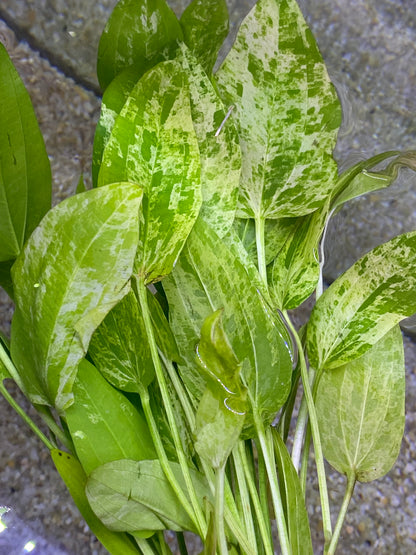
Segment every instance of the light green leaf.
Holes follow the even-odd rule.
[[[49,161],[30,98],[3,45],[0,42],[0,206],[0,263],[16,258],[27,239],[51,206],[51,173]]]
[[[348,476],[352,475],[361,482],[366,482],[380,478],[390,470],[398,456],[404,429],[405,417],[405,379],[403,341],[399,326],[395,326],[361,357],[331,371],[324,372],[319,383],[316,399],[316,406],[324,455],[333,467]]]
[[[317,209],[329,195],[337,178],[337,168],[331,154],[335,144],[337,130],[341,120],[340,105],[315,41],[303,18],[295,0],[259,0],[243,22],[234,45],[216,76],[223,99],[227,104],[236,106],[233,112],[239,133],[243,157],[241,187],[238,216],[242,217],[275,218],[304,215]]]
[[[93,187],[97,186],[98,176],[101,164],[104,149],[110,136],[116,119],[123,107],[131,91],[139,79],[140,75],[139,71],[134,67],[129,67],[124,70],[114,78],[105,91],[102,99],[100,117],[95,130],[92,163],[92,173]]]
[[[192,122],[189,95],[185,74],[177,61],[161,63],[145,75],[132,91],[115,123],[110,137],[105,148],[98,180],[98,186],[121,180],[135,181],[143,186],[145,194],[142,207],[142,222],[136,266],[137,273],[148,283],[158,280],[170,272],[198,215],[201,204],[200,169],[198,144]]]
[[[147,387],[154,377],[154,369],[147,337],[144,321],[134,293],[130,291],[107,315],[99,327],[95,330],[89,345],[89,353],[100,372],[111,384],[123,391],[139,393],[141,387]]]
[[[307,344],[309,360],[314,368],[335,368],[362,355],[396,324],[406,317],[416,312],[416,232],[411,232],[399,236],[377,247],[364,256],[336,280],[319,299],[312,313],[307,330]]]
[[[200,211],[200,215],[215,231],[221,237],[229,230],[235,217],[241,169],[241,153],[237,131],[217,93],[208,77],[200,65],[190,53],[186,47],[182,46],[179,60],[188,76],[191,104],[191,110],[193,122],[199,146],[201,169],[201,182],[203,202]]]
[[[292,364],[286,331],[278,315],[274,313],[262,296],[248,268],[242,262],[231,242],[222,241],[205,223],[198,219],[173,273],[165,282],[165,289],[169,303],[171,325],[176,337],[180,353],[186,362],[186,367],[182,368],[183,380],[196,398],[200,400],[206,384],[195,368],[195,346],[199,340],[199,332],[206,317],[219,309],[223,309],[224,328],[233,350],[242,365],[241,376],[258,411],[267,423],[271,422],[288,395],[292,370]]]
[[[276,428],[272,428],[273,441],[275,452],[276,464],[279,476],[279,484],[281,484],[281,492],[287,525],[292,555],[313,555],[313,550],[310,530],[308,516],[306,509],[304,496],[298,475],[294,467],[286,446],[279,434]]]
[[[92,508],[103,523],[111,530],[119,531],[136,532],[140,530],[161,530],[168,529],[176,531],[185,530],[196,532],[193,524],[189,517],[178,501],[166,478],[158,460],[146,461],[118,460],[104,465],[93,471],[88,480],[86,488],[87,497]],[[210,492],[203,476],[197,472],[190,469],[191,478],[197,493],[197,498],[203,503],[204,498],[210,499]],[[179,464],[171,462],[171,467],[176,479],[185,492],[186,488]]]
[[[24,385],[25,392],[33,403],[55,406],[60,412],[72,403],[72,386],[80,359],[84,357],[92,334],[112,307],[127,294],[138,241],[138,216],[142,195],[142,189],[133,183],[117,183],[110,186],[81,193],[64,201],[47,214],[30,238],[13,267],[12,273],[14,285],[16,308],[12,324],[11,354]]]
[[[110,385],[92,364],[84,359],[79,363],[77,375],[73,387],[74,402],[65,412],[65,417],[77,455],[87,475],[93,470],[104,463],[125,458],[140,460],[157,458],[154,447],[144,416],[135,408],[125,396]]]
[[[170,59],[175,53],[178,43],[183,37],[180,25],[174,13],[168,5],[165,0],[120,0],[114,9],[109,19],[101,37],[98,50],[97,73],[101,88],[105,90],[112,80],[123,70],[133,65],[141,76],[160,61]]]
[[[199,405],[196,416],[196,437],[195,448],[199,455],[207,460],[213,468],[219,469],[224,465],[241,432],[248,407],[246,389],[242,383],[240,375],[241,366],[226,336],[222,323],[222,310],[218,310],[204,320],[201,331],[201,338],[197,347],[197,354],[203,375],[207,381],[207,387]]]
[[[184,41],[196,57],[208,75],[211,75],[214,66],[221,46],[228,34],[229,26],[228,10],[225,0],[193,0],[184,11],[181,17],[180,22],[183,31]]]
[[[51,451],[51,456],[59,473],[66,485],[76,505],[92,532],[108,551],[112,555],[138,555],[140,552],[127,535],[127,534],[110,531],[99,519],[92,511],[87,499],[84,491],[87,478],[85,473],[81,465],[77,459],[68,453],[55,449]]]
[[[280,309],[292,309],[297,307],[312,294],[316,287],[320,277],[319,242],[324,229],[328,212],[327,206],[323,207],[312,214],[297,219],[291,227],[291,234],[268,270],[272,294],[277,304]]]

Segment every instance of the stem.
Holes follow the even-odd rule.
[[[147,288],[142,279],[136,277],[137,292],[149,343],[152,359],[154,365],[156,377],[162,397],[163,402],[176,451],[190,499],[194,513],[192,516],[189,512],[189,504],[186,498],[182,497],[186,502],[185,509],[191,518],[195,523],[201,537],[205,537],[207,530],[207,525],[201,508],[199,505],[195,490],[192,482],[185,454],[183,448],[173,412],[165,377],[159,356],[148,307],[147,298]],[[164,456],[167,456],[162,449]],[[170,471],[170,465],[167,466]]]
[[[53,435],[68,449],[70,453],[74,454],[75,452],[73,442],[67,436],[64,431],[57,423],[53,417],[49,408],[49,407],[42,405],[35,405],[35,407],[43,421],[48,427]]]
[[[23,392],[24,388],[19,374],[11,359],[5,349],[1,341],[0,342],[0,360],[4,365],[10,376],[16,383]]]
[[[183,385],[177,373],[170,360],[166,359],[162,353],[160,356],[174,388],[182,407],[189,426],[192,431],[195,429],[195,415],[188,394]]]
[[[334,555],[340,536],[340,534],[345,518],[348,508],[350,502],[352,497],[356,481],[355,476],[352,474],[347,477],[347,485],[342,504],[337,520],[332,538],[327,551],[327,555]]]
[[[219,553],[221,555],[228,555],[228,550],[224,524],[224,489],[225,467],[224,463],[216,472],[215,499],[215,522]]]
[[[33,421],[16,402],[7,390],[2,381],[0,381],[0,392],[5,399],[20,416],[29,427],[45,445],[49,450],[56,448],[37,426]]]
[[[292,449],[292,461],[297,472],[299,471],[299,465],[301,457],[302,448],[304,437],[305,431],[308,421],[308,407],[305,394],[302,398],[296,425]],[[309,382],[312,386],[314,380],[315,372],[313,368],[309,368]]]
[[[326,481],[326,477],[322,449],[316,411],[311,390],[304,352],[300,339],[286,311],[283,313],[288,325],[292,332],[298,346],[301,375],[309,416],[309,420],[313,439],[315,456],[319,486],[322,514],[324,535],[326,544],[331,541],[332,531],[328,493]]]
[[[256,429],[265,464],[270,487],[273,505],[279,536],[282,555],[291,555],[292,552],[290,546],[287,529],[280,492],[277,479],[276,468],[274,462],[273,451],[270,447],[269,442],[266,437],[263,423],[256,410],[253,410],[253,415]]]
[[[135,540],[138,546],[144,555],[155,555],[153,550],[149,544],[146,539],[135,537]]]
[[[243,456],[245,455],[244,442],[242,440],[238,441],[237,448],[234,448],[232,454],[234,460],[238,489],[240,494],[243,514],[248,539],[254,547],[256,544],[256,538],[251,507],[249,494],[250,486],[249,481],[252,481],[252,477],[248,470],[247,461],[244,461]]]
[[[265,219],[258,215],[255,219],[256,243],[257,250],[258,268],[260,276],[267,289],[267,275],[265,253],[265,239],[264,235],[265,231]]]
[[[310,425],[308,425],[306,431],[301,463],[299,479],[304,496],[305,498],[306,492],[306,485],[308,468],[310,447],[311,441],[311,430]]]
[[[185,540],[184,533],[182,532],[176,532],[176,535],[179,549],[180,555],[189,555]]]

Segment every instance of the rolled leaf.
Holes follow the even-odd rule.
[[[0,207],[0,263],[14,259],[18,256],[25,242],[51,205],[51,173],[49,161],[30,98],[3,45],[0,42]],[[7,270],[3,263],[2,268],[6,276],[2,277],[0,283],[9,289]]]
[[[362,355],[402,319],[416,312],[416,232],[410,232],[396,237],[390,241],[377,247],[365,255],[335,281],[319,299],[314,308],[307,329],[307,346],[310,363],[317,369],[338,367]]]
[[[161,61],[169,59],[174,55],[179,40],[183,38],[180,25],[174,13],[165,0],[122,0],[115,6],[101,37],[98,50],[97,73],[100,86],[104,90],[121,71],[132,66],[142,75],[149,69]]]
[[[16,306],[12,327],[11,353],[24,385],[25,392],[33,403],[55,406],[60,412],[72,403],[72,386],[80,359],[84,357],[92,334],[112,307],[127,294],[138,241],[138,216],[143,191],[136,185],[128,183],[118,183],[109,186],[79,194],[64,201],[47,214],[30,238],[13,267],[13,278]]]
[[[390,470],[398,456],[404,429],[405,417],[405,374],[403,344],[400,328],[396,325],[368,351],[361,357],[333,370],[324,372],[319,383],[316,399],[316,405],[324,456],[335,469],[362,482],[366,482],[380,478]]]
[[[314,39],[304,20],[295,0],[259,0],[243,22],[233,47],[215,76],[224,102],[235,107],[233,113],[239,133],[243,157],[241,187],[238,216],[242,217],[277,218],[304,215],[317,209],[329,195],[337,178],[337,167],[331,156],[341,118],[340,104]]]

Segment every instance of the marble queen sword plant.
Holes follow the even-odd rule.
[[[416,167],[413,153],[388,152],[359,163],[340,175],[332,155],[341,118],[340,104],[316,44],[294,0],[259,0],[243,22],[233,46],[215,73],[217,54],[229,30],[225,0],[193,0],[178,20],[164,0],[121,0],[116,6],[101,37],[98,54],[98,78],[103,91],[102,109],[94,141],[92,189],[86,191],[81,181],[76,194],[51,209],[50,165],[28,95],[3,46],[0,53],[0,282],[15,303],[10,342],[1,337],[0,362],[1,392],[42,440],[88,525],[111,554],[170,554],[163,530],[176,531],[180,553],[188,553],[186,530],[201,537],[204,554],[312,554],[312,543],[305,503],[305,486],[312,443],[320,492],[325,552],[334,554],[355,482],[378,479],[390,469],[398,454],[404,427],[404,362],[400,320],[416,312],[416,231],[401,235],[369,252],[323,291],[321,244],[330,217],[349,199],[392,184],[401,166]],[[342,509],[333,528],[323,458],[347,478]],[[45,436],[13,400],[2,382],[7,378],[15,381],[42,417],[50,432]],[[313,294],[316,302],[308,323],[297,331],[288,312]],[[300,383],[304,393],[295,419],[292,414]]]

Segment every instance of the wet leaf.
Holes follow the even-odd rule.
[[[133,65],[141,76],[149,69],[161,61],[169,59],[174,55],[177,47],[177,41],[183,38],[180,25],[174,13],[168,5],[165,0],[122,0],[115,6],[101,37],[98,50],[97,73],[100,86],[104,90],[121,71]]]
[[[30,98],[4,47],[0,42],[0,209],[0,258],[6,277],[0,281],[8,287],[7,271],[3,262],[14,259],[18,256],[25,242],[51,206],[51,173],[49,161]]]
[[[216,75],[220,91],[225,102],[236,107],[233,113],[239,133],[243,157],[241,188],[238,213],[239,217],[276,218],[304,215],[317,209],[329,195],[337,178],[337,168],[331,154],[335,144],[337,130],[341,120],[340,105],[313,36],[307,26],[295,1],[259,0],[243,22],[233,47]]]
[[[92,470],[105,463],[120,459],[129,458],[136,460],[153,459],[156,455],[151,437],[144,416],[130,402],[125,396],[110,385],[92,364],[83,358],[79,365],[77,375],[73,387],[74,402],[65,412],[65,417],[77,455],[86,473],[90,474]]]
[[[309,321],[307,335],[307,344],[309,360],[315,368],[335,368],[362,355],[394,326],[404,318],[416,312],[416,284],[414,274],[416,267],[416,232],[410,232],[399,236],[369,252],[344,273],[325,291],[316,304]]]
[[[184,11],[180,19],[180,23],[183,31],[184,41],[193,53],[208,75],[211,75],[214,66],[221,46],[228,34],[229,26],[228,10],[225,0],[193,0]]]
[[[108,551],[113,555],[136,555],[141,552],[134,545],[126,534],[110,531],[99,519],[92,511],[85,494],[85,486],[87,477],[78,460],[70,454],[54,448],[51,452],[51,456],[56,467],[59,473],[66,485],[76,505],[92,532]]]
[[[99,518],[110,530],[134,532],[141,530],[161,530],[168,529],[176,531],[187,530],[196,532],[193,523],[178,501],[166,478],[158,460],[146,461],[121,460],[108,463],[94,470],[89,477],[86,488],[87,497],[92,508]],[[209,488],[203,475],[190,469],[191,478],[196,490],[198,499],[202,502],[205,497],[210,498]],[[171,467],[176,479],[184,491],[187,491],[179,464],[171,462]]]
[[[144,194],[142,209],[142,221],[136,265],[137,273],[148,283],[158,280],[170,272],[198,215],[201,204],[200,169],[198,144],[192,122],[189,94],[185,76],[178,62],[162,63],[146,74],[133,89],[117,119],[104,151],[98,182],[99,186],[121,180],[133,181],[143,186]]]
[[[55,406],[60,412],[72,403],[72,386],[80,359],[84,357],[92,334],[112,307],[127,294],[138,241],[138,215],[142,194],[141,190],[136,184],[118,183],[113,185],[79,194],[64,201],[47,214],[30,238],[13,267],[13,274],[16,308],[13,320],[11,350],[13,360],[18,369],[27,395],[33,403]]]
[[[333,370],[324,372],[319,383],[316,399],[316,406],[324,455],[333,467],[348,476],[352,475],[361,482],[366,482],[380,478],[390,470],[398,456],[404,429],[405,417],[405,380],[403,342],[399,326],[395,326],[361,357]]]

